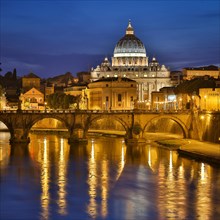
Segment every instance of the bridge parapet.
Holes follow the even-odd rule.
[[[203,135],[203,131],[202,122],[201,116],[210,114],[215,115],[219,123],[220,112],[203,112],[181,111],[156,111],[134,110],[107,111],[103,110],[48,110],[44,111],[34,110],[17,111],[13,110],[0,110],[0,119],[8,128],[11,134],[11,141],[18,142],[29,142],[28,134],[31,128],[36,122],[45,118],[53,118],[63,122],[68,130],[69,134],[69,141],[85,140],[87,136],[88,131],[92,123],[97,120],[102,119],[116,120],[123,126],[126,132],[126,139],[138,139],[142,138],[143,133],[145,129],[153,120],[157,120],[161,118],[165,118],[170,119],[176,122],[181,127],[186,138],[191,138],[198,139],[202,140]],[[141,129],[142,133],[137,137],[134,133],[134,125],[140,124]]]

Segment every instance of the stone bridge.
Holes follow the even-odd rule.
[[[69,143],[85,141],[87,140],[87,134],[89,129],[94,122],[100,119],[109,119],[118,121],[124,128],[125,132],[125,140],[129,142],[144,141],[143,134],[152,123],[156,120],[166,118],[171,120],[178,124],[182,130],[184,138],[190,138],[200,140],[202,140],[203,134],[203,129],[201,129],[202,116],[203,118],[206,113],[202,112],[188,111],[162,112],[142,111],[138,110],[128,111],[106,111],[84,110],[46,110],[48,111],[28,110],[24,111],[18,110],[20,111],[0,111],[0,121],[6,125],[10,132],[11,136],[10,143],[29,143],[29,134],[30,130],[34,124],[43,119],[48,118],[56,119],[64,123],[69,133]],[[218,123],[220,118],[218,113]]]

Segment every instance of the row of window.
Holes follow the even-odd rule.
[[[109,84],[106,84],[106,87],[109,87]],[[131,87],[133,87],[133,84],[131,84]],[[107,75],[107,77],[108,77],[108,76]]]
[[[33,97],[34,98],[27,98],[26,97],[25,102],[29,102],[36,103],[37,101],[37,99]],[[39,98],[39,102],[42,103],[43,101],[42,97],[40,100]]]
[[[122,100],[122,95],[120,94],[118,94],[118,102],[121,102]],[[109,100],[109,97],[107,95],[106,97],[106,102],[110,101]],[[134,101],[134,99],[132,95],[130,98],[130,101]]]

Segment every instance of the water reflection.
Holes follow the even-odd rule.
[[[183,166],[179,160],[177,153],[174,151],[166,151],[167,157],[167,162],[160,163],[158,171],[158,203],[160,218],[181,219],[187,219],[187,198],[186,189]]]
[[[31,142],[28,149],[30,154],[25,154],[26,150],[20,147],[13,150],[11,154],[7,144],[0,142],[1,170],[11,172],[1,172],[1,192],[0,199],[6,200],[3,206],[5,219],[12,217],[16,218],[16,214],[11,213],[9,204],[13,201],[18,190],[22,192],[19,200],[19,206],[31,211],[24,214],[16,209],[20,216],[27,217],[21,219],[30,219],[34,216],[41,216],[35,219],[137,219],[214,219],[220,215],[220,183],[220,169],[206,164],[179,157],[176,151],[171,151],[148,145],[126,146],[122,138],[90,138],[87,146],[75,145],[69,146],[66,139],[53,135],[31,135]],[[21,164],[16,162],[23,160],[22,184],[33,182],[29,191],[30,201],[22,198],[24,191],[21,191],[21,186],[16,180],[12,184],[8,184],[13,175],[21,175],[20,169]],[[29,170],[30,160],[27,164],[27,158],[32,160],[33,170]]]
[[[95,154],[95,143],[96,142],[92,141],[91,151],[91,155],[88,161],[88,180],[87,180],[89,187],[88,191],[89,197],[89,204],[87,210],[87,211],[94,219],[97,215],[97,208],[96,199],[97,195],[96,188],[98,184],[97,173],[96,167]]]
[[[11,149],[9,143],[10,133],[8,132],[1,132],[0,135],[0,162],[1,168],[6,167],[8,165],[10,152]]]
[[[67,213],[67,209],[66,194],[67,194],[66,190],[67,174],[68,150],[64,148],[64,140],[62,137],[60,140],[60,150],[59,154],[58,171],[58,176],[57,180],[58,188],[58,201],[57,201],[59,208],[58,212],[62,215],[66,215]]]
[[[203,163],[201,163],[198,179],[196,198],[196,209],[198,214],[199,212],[198,218],[199,220],[208,219],[210,214],[212,211],[212,209],[210,197],[210,188],[211,190],[210,183],[211,185],[210,180],[208,177],[208,171],[207,166]],[[206,207],[204,210],[204,206]]]
[[[42,192],[41,195],[41,199],[42,215],[42,219],[48,219],[49,213],[49,209],[50,195],[49,191],[50,185],[49,187],[50,177],[50,167],[48,151],[47,139],[45,138],[43,142],[43,148],[40,148],[40,152],[41,158],[40,156],[41,170],[41,180],[40,178]]]
[[[48,136],[46,137],[41,135],[39,136],[32,135],[32,137],[29,149],[30,149],[32,159],[38,161],[40,165],[40,171],[41,195],[40,199],[41,203],[41,210],[42,208],[41,215],[42,219],[49,219],[51,210],[50,209],[51,200],[52,201],[56,195],[51,195],[52,186],[54,179],[57,186],[57,197],[56,201],[57,201],[58,208],[57,212],[61,215],[67,215],[67,204],[66,197],[67,193],[66,189],[67,175],[67,166],[69,154],[69,147],[66,140],[59,138],[55,136]],[[56,177],[53,176],[54,173],[56,173]]]
[[[89,152],[88,165],[88,179],[87,181],[89,186],[88,190],[89,198],[89,203],[87,209],[87,211],[92,218],[96,218],[97,216],[101,216],[102,218],[106,218],[108,214],[108,202],[109,192],[112,186],[111,184],[117,181],[121,174],[123,170],[125,163],[125,157],[126,147],[123,140],[117,141],[113,141],[113,143],[105,141],[105,146],[103,149],[102,142],[104,140],[95,140],[93,138],[87,148]],[[113,165],[111,162],[117,160],[117,167],[109,167]],[[98,201],[100,197],[101,202],[100,207]]]

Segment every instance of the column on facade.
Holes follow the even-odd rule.
[[[144,101],[144,83],[141,83],[141,101]]]
[[[125,92],[125,107],[128,108],[129,108],[129,103],[128,92]]]

